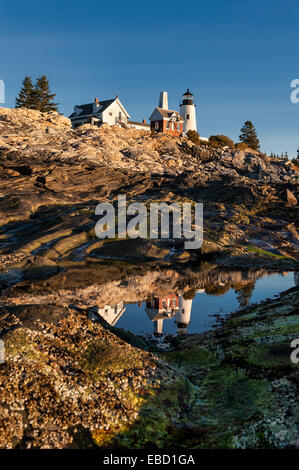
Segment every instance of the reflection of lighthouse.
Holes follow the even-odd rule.
[[[161,336],[163,333],[163,325],[164,319],[169,319],[173,317],[178,310],[179,306],[179,297],[175,294],[171,294],[161,297],[154,297],[146,302],[146,312],[151,321],[154,323],[154,336]]]
[[[188,334],[188,326],[190,322],[191,317],[192,303],[193,299],[188,299],[184,298],[184,296],[180,294],[179,297],[179,309],[175,316],[175,321],[177,325],[177,333],[180,334]]]

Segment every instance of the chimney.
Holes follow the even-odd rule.
[[[94,101],[92,108],[94,110],[91,112],[95,113],[99,113],[98,112],[100,108],[100,104],[98,98],[95,98]]]
[[[143,124],[146,124],[146,120],[144,118],[142,121]]]
[[[168,109],[168,93],[165,91],[161,91],[160,93],[159,104],[158,108]]]

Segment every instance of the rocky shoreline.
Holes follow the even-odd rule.
[[[104,126],[100,129],[87,125],[72,131],[69,120],[55,113],[44,114],[30,110],[0,108],[0,339],[5,343],[5,362],[0,365],[0,448],[88,448],[92,447],[125,448],[298,448],[298,366],[290,362],[290,342],[298,336],[298,286],[273,299],[235,313],[208,333],[170,339],[170,351],[164,351],[145,339],[106,324],[89,320],[91,309],[115,304],[125,297],[128,302],[145,300],[152,292],[162,294],[171,291],[186,293],[194,288],[242,288],[263,276],[266,271],[298,271],[298,170],[290,163],[255,152],[207,148],[194,145],[186,138],[150,135],[145,132]],[[125,193],[129,202],[204,202],[204,243],[201,249],[186,251],[180,242],[156,240],[98,240],[95,235],[95,207],[98,202],[116,201],[119,193]]]
[[[88,318],[88,309],[44,303],[17,302],[1,306],[1,337],[5,344],[5,363],[0,365],[0,448],[58,448],[103,446],[110,448],[231,448],[298,447],[298,365],[292,364],[290,342],[299,335],[298,309],[299,286],[281,294],[278,298],[248,307],[230,316],[218,328],[204,334],[171,338],[171,350],[164,352],[138,337],[103,323],[93,322]]]
[[[120,259],[137,262],[191,262],[207,254],[224,257],[229,261],[232,256],[241,256],[248,265],[256,263],[256,258],[264,258],[268,264],[281,264],[291,268],[296,265],[299,240],[296,223],[298,216],[298,170],[292,163],[266,156],[261,153],[198,147],[187,139],[161,135],[152,136],[144,131],[105,126],[97,128],[88,124],[73,131],[69,120],[55,113],[42,114],[38,111],[0,108],[0,246],[1,268],[22,260],[37,259],[39,264],[48,260],[51,265],[85,260],[88,264],[112,255]],[[152,202],[202,202],[204,206],[204,243],[201,250],[187,251],[179,247],[173,255],[171,244],[157,240],[130,240],[100,241],[95,236],[95,208],[98,202],[116,201],[119,193],[126,194],[128,202],[142,202],[148,205]]]

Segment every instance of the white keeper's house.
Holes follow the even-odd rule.
[[[73,113],[69,117],[72,123],[74,129],[84,124],[90,124],[100,126],[105,123],[112,125],[118,125],[123,127],[140,129],[150,131],[150,126],[144,119],[142,122],[130,121],[130,116],[121,102],[118,96],[108,100],[100,101],[96,97],[93,103],[91,103],[80,105],[75,105]]]

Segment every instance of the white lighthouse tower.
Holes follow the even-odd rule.
[[[193,101],[193,95],[188,88],[186,92],[183,95],[183,99],[181,104],[180,105],[180,114],[183,118],[184,120],[183,129],[183,133],[186,134],[189,130],[193,130],[197,131],[196,118],[196,107]]]

